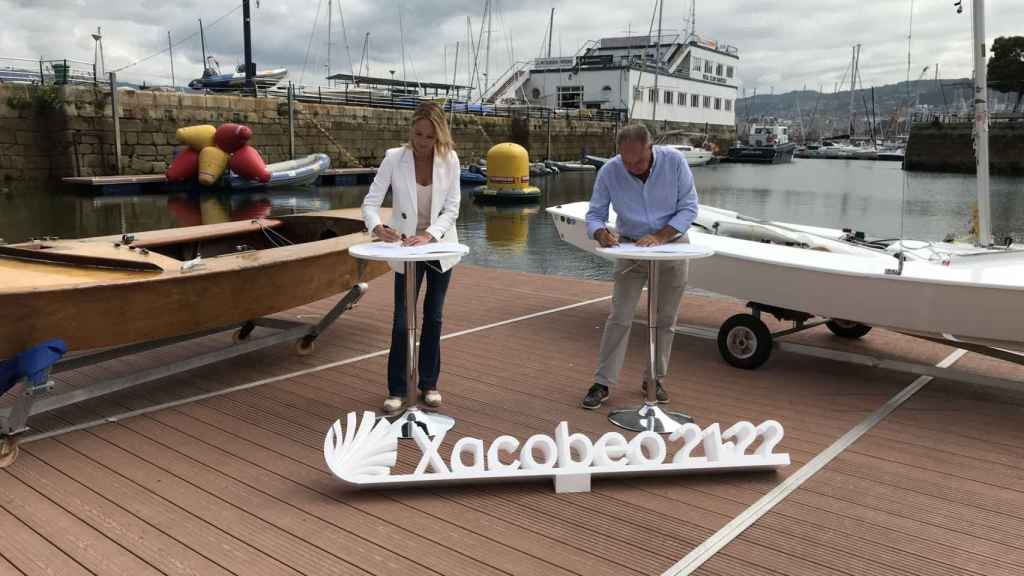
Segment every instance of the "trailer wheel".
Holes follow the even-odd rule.
[[[862,337],[871,331],[872,327],[866,325],[851,321],[839,319],[831,319],[825,323],[831,332],[836,335],[844,338],[855,339]]]
[[[12,437],[11,436],[0,438],[0,469],[5,468],[13,463],[16,459],[19,453],[19,447],[16,440]]]
[[[296,340],[295,345],[295,351],[298,356],[306,356],[313,353],[315,346],[315,339],[307,336]]]
[[[731,365],[738,368],[752,370],[758,368],[769,358],[773,344],[773,338],[767,326],[758,318],[749,314],[738,314],[727,319],[720,328],[717,339],[719,350],[724,360]]]

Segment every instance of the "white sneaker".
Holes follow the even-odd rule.
[[[399,411],[403,406],[403,399],[400,397],[388,397],[384,402],[383,406],[383,410],[385,414],[393,414]]]
[[[422,398],[424,403],[431,407],[437,407],[441,406],[442,402],[442,395],[435,389],[431,389],[433,390],[428,390],[423,393]]]

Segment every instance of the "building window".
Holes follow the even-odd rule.
[[[702,59],[698,57],[694,57],[693,60],[693,71],[700,72],[702,69]]]
[[[700,96],[697,94],[692,94],[691,97],[691,107],[696,108],[700,107]]]
[[[686,93],[680,92],[677,95],[677,104],[681,106],[686,106],[686,103],[687,97]]]
[[[722,106],[722,99],[718,97],[716,97],[714,101],[714,109],[717,110],[721,110]]]
[[[648,101],[653,102],[651,103],[656,102],[657,98],[657,90],[653,88],[649,88],[651,89],[648,89]]]
[[[725,99],[724,103],[725,107],[725,111],[731,111],[732,109],[732,101],[729,99]]]
[[[633,94],[634,99],[641,102],[643,101],[642,92],[641,88],[639,87],[634,87]]]
[[[704,72],[708,74],[712,74],[713,72],[713,66],[711,61],[705,59],[704,64]]]
[[[716,75],[720,77],[723,76],[723,68],[724,68],[722,64],[717,64],[716,69]]]
[[[583,86],[557,86],[558,107],[568,109],[577,109],[581,108],[583,93]]]
[[[673,104],[673,102],[674,92],[670,90],[665,90],[664,93],[664,103],[667,104]]]
[[[703,107],[706,108],[711,108],[711,97],[709,96],[704,96],[703,99]]]
[[[733,78],[734,76],[734,67],[729,65],[726,69],[726,77],[729,78]]]

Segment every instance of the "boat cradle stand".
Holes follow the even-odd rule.
[[[0,408],[0,469],[10,464],[17,458],[19,437],[28,431],[27,420],[33,416],[238,356],[285,342],[294,341],[295,350],[300,356],[312,353],[317,337],[347,311],[353,308],[368,290],[367,283],[359,283],[350,289],[317,323],[311,323],[267,317],[195,333],[126,345],[64,359],[54,365],[46,377],[37,379],[37,385],[23,377],[13,389],[18,393],[12,406]],[[235,329],[233,337],[234,344],[166,365],[162,365],[80,387],[52,396],[48,395],[55,385],[49,375],[81,368],[223,332]],[[257,326],[272,329],[272,333],[254,338],[250,335]]]

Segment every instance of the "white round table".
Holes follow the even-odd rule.
[[[693,419],[685,413],[665,411],[658,406],[656,397],[658,356],[657,342],[658,338],[656,322],[657,318],[659,263],[663,261],[676,261],[696,259],[712,256],[714,252],[707,247],[683,243],[673,243],[650,247],[637,247],[631,243],[608,248],[599,247],[595,250],[601,255],[609,258],[649,262],[648,271],[648,367],[652,382],[648,385],[644,404],[638,408],[611,411],[608,420],[622,428],[634,431],[649,431],[665,434],[671,433]]]
[[[360,259],[380,261],[400,261],[404,264],[405,298],[405,313],[407,327],[406,374],[406,411],[395,420],[403,422],[402,426],[393,428],[402,439],[413,438],[413,427],[419,427],[430,437],[451,429],[455,423],[454,419],[441,413],[423,410],[418,407],[418,374],[416,346],[418,341],[417,334],[417,316],[416,263],[435,260],[453,256],[463,256],[469,253],[469,247],[455,243],[430,243],[422,245],[405,247],[398,243],[370,242],[349,247],[349,254]]]

